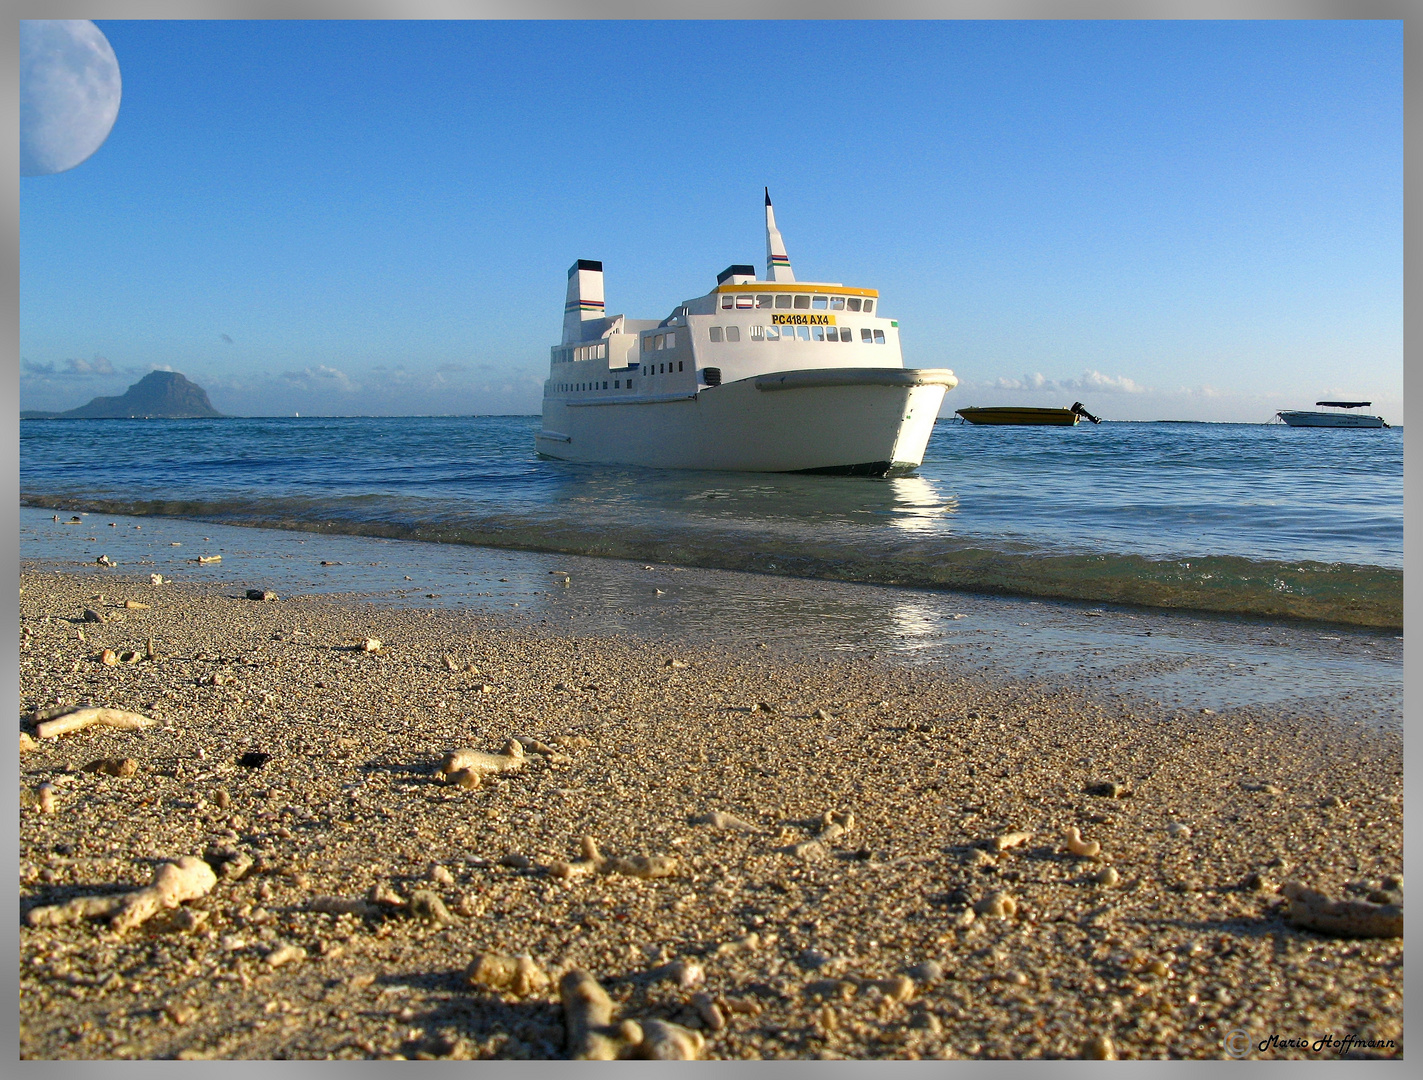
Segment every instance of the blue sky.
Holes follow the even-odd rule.
[[[1110,419],[1259,420],[1329,395],[1372,399],[1387,420],[1402,418],[1403,234],[1402,24],[1398,22],[606,23],[100,21],[123,71],[123,105],[106,145],[73,171],[21,179],[21,407],[68,408],[124,388],[152,367],[176,368],[206,387],[219,410],[235,414],[535,413],[560,324],[566,268],[578,257],[604,261],[609,311],[654,318],[711,287],[726,264],[764,261],[760,187],[768,184],[797,277],[879,288],[885,313],[900,320],[907,364],[952,367],[962,380],[943,411],[973,404],[1067,404],[1076,399]]]

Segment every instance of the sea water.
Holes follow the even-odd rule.
[[[537,417],[231,418],[204,420],[24,421],[21,426],[21,501],[32,507],[178,517],[221,523],[726,569],[782,577],[1331,622],[1396,629],[1402,626],[1403,451],[1402,430],[1297,429],[1267,424],[1107,423],[1066,428],[986,427],[939,420],[917,472],[887,479],[688,471],[574,464],[540,457],[532,449]]]

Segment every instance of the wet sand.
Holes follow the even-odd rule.
[[[1220,711],[1144,709],[1064,680],[1044,685],[834,651],[815,653],[641,632],[587,636],[495,612],[393,606],[335,594],[252,601],[228,584],[158,584],[123,568],[21,571],[21,712],[85,702],[135,711],[158,721],[142,731],[94,727],[42,741],[20,754],[21,1056],[32,1058],[568,1057],[559,974],[582,968],[610,994],[619,1019],[670,1021],[697,1033],[708,1058],[1225,1057],[1227,1033],[1242,1029],[1254,1058],[1338,1056],[1259,1041],[1346,1036],[1395,1044],[1347,1051],[1354,1056],[1402,1056],[1402,939],[1330,937],[1290,924],[1278,886],[1293,879],[1342,899],[1402,899],[1401,732],[1276,705]],[[28,925],[33,909],[148,884],[160,862],[204,856],[220,878],[207,894],[122,933],[94,919],[45,928]],[[465,746],[496,754],[516,735],[529,741],[518,768],[463,787],[439,771],[445,752]],[[522,994],[470,984],[466,969],[483,953],[525,955],[553,981]],[[594,837],[606,862],[578,873],[582,838]],[[1068,828],[1102,847],[1095,858],[1068,851]],[[132,775],[85,771],[98,760],[128,758]],[[148,652],[155,658],[104,665],[102,650]],[[668,876],[634,877],[644,855]],[[53,808],[34,806],[45,783]]]

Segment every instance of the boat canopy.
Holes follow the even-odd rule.
[[[1368,406],[1372,404],[1370,401],[1354,402],[1344,401],[1318,401],[1314,404],[1318,406],[1325,406],[1343,408],[1356,408]]]

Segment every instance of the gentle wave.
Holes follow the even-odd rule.
[[[1186,558],[1156,558],[1130,553],[1052,551],[1002,538],[991,548],[975,538],[907,533],[901,538],[840,528],[777,530],[771,521],[682,524],[664,519],[652,524],[620,517],[614,529],[597,515],[480,513],[434,501],[421,505],[377,495],[151,499],[119,499],[109,492],[62,494],[25,493],[22,504],[45,508],[187,518],[226,524],[627,559],[817,579],[1192,610],[1250,616],[1312,620],[1402,630],[1403,572],[1399,568],[1297,560],[1285,561],[1220,555]]]

